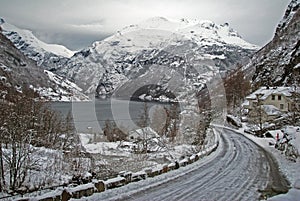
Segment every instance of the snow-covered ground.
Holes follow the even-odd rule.
[[[245,125],[244,126],[244,127],[238,130],[242,133],[242,134],[256,143],[262,147],[274,156],[279,166],[280,171],[285,175],[291,184],[292,189],[286,194],[276,196],[270,199],[271,200],[277,201],[282,200],[299,200],[300,198],[300,191],[299,187],[300,175],[300,161],[299,157],[295,162],[288,160],[284,154],[280,151],[279,150],[274,148],[274,142],[275,140],[271,138],[260,138],[253,135],[244,133]],[[298,129],[297,128],[291,127],[287,127],[286,132],[293,134],[292,137],[291,143],[298,149],[298,153],[300,153],[300,132],[296,130]],[[271,141],[271,146],[270,144]]]
[[[106,160],[105,164],[108,164],[117,158],[120,160],[124,160],[128,162],[133,161],[133,165],[137,165],[140,160],[144,160],[144,164],[139,168],[143,168],[147,166],[153,166],[158,165],[162,163],[170,162],[181,159],[194,153],[200,150],[198,147],[191,145],[185,144],[181,145],[175,144],[162,144],[163,139],[153,139],[153,142],[156,142],[158,144],[152,144],[153,148],[150,149],[157,150],[145,155],[135,154],[134,151],[135,147],[138,146],[136,143],[128,141],[108,142],[102,137],[101,141],[97,140],[94,140],[95,136],[91,134],[86,134],[82,133],[80,136],[81,142],[86,152],[93,154],[101,154],[102,160]],[[120,171],[126,170],[130,172],[130,169],[123,169],[125,168],[129,168],[131,167],[121,166],[114,167]],[[138,168],[133,166],[130,168]]]
[[[287,194],[283,194],[275,196],[269,199],[271,201],[299,201],[300,199],[300,179],[299,179],[293,184],[292,188],[293,186],[292,190],[291,188]]]
[[[215,139],[219,139],[219,145],[216,151],[196,162],[192,164],[156,177],[132,183],[119,188],[107,190],[101,193],[96,193],[89,197],[80,198],[83,200],[175,200],[231,200],[235,199],[240,200],[256,200],[261,198],[258,192],[265,189],[270,183],[270,174],[273,164],[272,160],[268,156],[270,153],[265,152],[256,145],[258,144],[267,149],[272,149],[269,145],[266,139],[256,138],[250,135],[245,135],[240,129],[240,133],[233,129],[229,129],[224,127],[215,127],[215,132],[221,136]],[[132,154],[128,148],[133,143],[127,142],[123,142],[124,147],[120,146],[121,142],[116,143],[104,142],[93,142],[94,135],[88,134],[80,134],[81,140],[83,147],[93,153],[100,153],[102,160],[103,153],[111,157],[122,152],[124,156]],[[287,198],[295,198],[298,194],[299,184],[295,184],[293,189],[291,189]],[[190,149],[184,145],[176,146],[173,151],[181,154],[182,150]],[[119,159],[118,166],[124,164]],[[286,200],[279,197],[274,197],[277,199]],[[152,167],[156,164],[152,163]]]
[[[157,186],[165,185],[167,182],[171,182],[170,186],[174,185],[173,181],[185,174],[183,168],[179,174],[178,173],[179,170],[175,171],[177,174],[170,176],[160,176],[157,178],[151,179],[137,184],[131,184],[118,190],[110,190],[100,195],[95,195],[88,199],[91,200],[103,199],[114,200],[131,200],[131,198],[135,200],[142,200],[150,198],[150,195],[145,196],[143,192],[145,191],[151,193],[155,197],[162,199],[178,197],[177,193],[172,194],[168,194],[165,198],[163,194],[160,189],[157,193],[153,194],[154,190],[153,189],[159,190]],[[274,148],[274,144],[270,145],[270,141],[275,142],[269,138],[259,138],[249,134],[243,133],[244,127],[239,130],[239,134],[243,135],[262,147],[275,157],[279,165],[280,171],[283,172],[291,183],[293,188],[285,195],[281,195],[271,198],[271,200],[287,200],[285,199],[295,200],[299,194],[300,191],[298,186],[296,183],[298,178],[300,178],[300,172],[299,159],[296,163],[286,159],[286,158],[280,151]],[[91,140],[91,138],[83,135],[82,137],[82,141],[87,149],[91,149],[97,145],[100,152],[105,153],[104,149],[108,149],[104,147],[110,147],[112,151],[116,149],[116,144],[112,148],[110,143],[92,144],[86,143]],[[231,147],[233,151],[237,151],[237,149],[245,143],[249,143],[241,138],[234,143],[240,142]],[[185,146],[178,146],[179,154],[187,147]],[[181,187],[176,186],[168,190],[172,191],[177,189],[180,192]],[[297,141],[299,138],[298,133],[293,137],[293,141]],[[260,180],[254,181],[258,183],[267,178],[261,176]],[[223,185],[221,181],[220,183],[214,185],[214,187],[219,186],[219,189]],[[253,158],[253,148],[250,148],[252,151],[246,154],[251,154]],[[235,139],[236,135],[230,137],[230,141]],[[259,189],[260,191],[267,186],[262,185]],[[268,175],[267,170],[263,170],[266,177]],[[252,189],[248,189],[244,193],[248,194]],[[241,196],[241,194],[235,193],[240,196],[244,199],[245,195]],[[243,155],[247,153],[242,149],[238,151],[243,151]],[[263,169],[267,166],[273,164],[265,164]],[[227,136],[226,142],[227,144],[229,139]],[[235,128],[231,130],[235,133]],[[219,181],[223,180],[220,176]],[[258,195],[251,194],[251,196],[256,196]],[[229,134],[228,132],[229,130],[226,128],[228,131],[224,132]],[[241,173],[237,172],[235,173],[238,175]],[[220,146],[224,149],[224,145]],[[207,196],[207,192],[205,192],[205,196]],[[143,186],[142,189],[138,187]],[[175,154],[176,151],[171,153]],[[288,128],[291,130],[293,128]],[[188,192],[190,190],[185,190]],[[227,177],[223,175],[225,178]]]
[[[62,185],[69,184],[72,178],[72,173],[70,172],[71,166],[70,167],[71,162],[66,159],[61,151],[50,149],[43,147],[32,147],[31,145],[30,150],[31,150],[30,159],[28,162],[28,171],[26,175],[25,180],[22,186],[19,190],[24,190],[35,191],[35,192],[27,194],[26,196],[36,196],[42,193],[51,191],[52,190],[47,188],[54,186],[58,186]],[[5,172],[6,181],[9,181],[9,173],[8,168]],[[11,150],[9,149],[3,149],[3,154],[10,154]],[[21,195],[17,195],[14,197],[9,197],[3,200],[13,200]],[[2,200],[1,197],[11,196],[8,194],[0,193],[0,200]],[[8,164],[4,164],[4,170],[6,169],[5,166]],[[46,188],[48,190],[41,190]],[[36,191],[38,189],[42,191]]]
[[[256,144],[234,131],[218,129],[221,135],[218,149],[210,155],[205,157],[191,165],[151,178],[142,181],[131,183],[125,186],[119,188],[107,190],[104,192],[95,194],[90,197],[81,198],[81,200],[258,200],[260,195],[257,191],[265,188],[269,180],[268,176],[270,161],[266,160],[264,153]]]

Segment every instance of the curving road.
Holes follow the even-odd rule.
[[[130,192],[130,188],[123,194],[121,188],[117,194],[109,193],[114,197],[106,197],[110,200],[132,200],[151,201],[155,200],[159,201],[166,200],[186,201],[189,200],[193,201],[198,200],[258,200],[261,195],[260,190],[269,189],[276,190],[286,190],[288,185],[286,181],[279,172],[276,164],[270,154],[265,151],[256,144],[242,135],[228,129],[215,128],[220,133],[220,143],[218,149],[209,156],[195,163],[196,166],[174,178],[169,179],[165,182],[154,181],[147,187],[141,185],[142,189],[136,190]]]

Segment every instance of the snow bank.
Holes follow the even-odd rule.
[[[239,129],[240,133],[253,141],[262,147],[267,151],[273,155],[278,163],[280,171],[285,174],[288,180],[292,183],[294,183],[293,188],[289,190],[288,194],[281,194],[273,197],[267,200],[276,201],[296,201],[300,200],[300,163],[299,159],[295,162],[288,160],[285,155],[284,155],[278,150],[274,148],[274,143],[269,144],[271,138],[260,138],[253,135],[248,134],[244,133],[245,126],[244,124],[244,128]],[[300,128],[298,127],[286,126],[283,130],[290,138],[293,145],[298,148],[298,151],[300,151]],[[282,139],[283,135],[282,130],[277,130],[273,131],[269,131],[270,135],[276,137],[277,133],[279,133],[279,139]]]
[[[287,134],[291,140],[291,144],[298,150],[298,153],[300,153],[300,127],[299,127],[288,126],[284,128],[284,132],[287,133]]]

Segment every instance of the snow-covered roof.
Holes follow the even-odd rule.
[[[265,111],[268,116],[272,116],[281,115],[281,111],[276,107],[272,105],[262,105],[262,109]]]
[[[247,106],[251,105],[249,104],[251,103],[247,100],[242,103],[242,107]]]
[[[271,95],[283,95],[287,97],[291,96],[292,94],[290,93],[292,89],[289,87],[268,87],[270,88],[264,87],[259,88],[259,89],[248,96],[247,95],[246,99],[256,99],[257,95],[261,94],[262,96],[260,98],[261,100],[265,100],[266,99]]]
[[[290,134],[288,135],[293,135],[294,133],[299,132],[300,134],[300,127],[290,126],[285,126],[287,127],[283,127],[285,128],[283,129],[285,133]]]
[[[283,134],[284,135],[282,131],[280,130],[271,130],[267,131],[264,135],[266,135],[268,132],[275,140],[278,133],[279,136],[279,139],[283,138]]]

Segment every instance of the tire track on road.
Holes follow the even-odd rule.
[[[267,188],[262,193],[277,191],[288,188],[288,183],[278,170],[277,165],[271,155],[252,141],[237,132],[225,128],[220,136],[220,144],[218,148],[212,156],[208,156],[208,160],[200,160],[196,163],[199,167],[187,172],[179,177],[171,179],[167,182],[161,182],[156,185],[152,184],[150,188],[130,194],[130,191],[127,196],[114,200],[139,200],[143,201],[148,200],[157,200],[161,201],[166,200],[185,200],[183,201],[196,200],[258,200],[261,195],[259,190]]]

